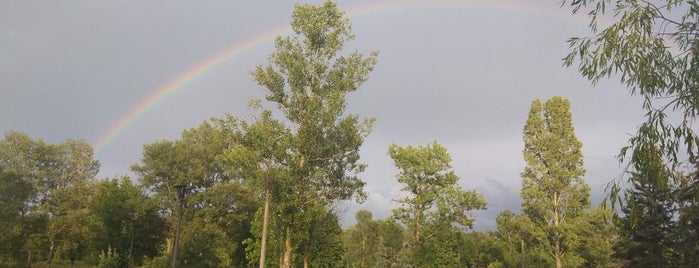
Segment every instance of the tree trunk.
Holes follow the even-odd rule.
[[[560,244],[560,240],[561,236],[556,230],[553,239],[554,237],[554,248],[555,268],[562,268],[562,257]],[[554,215],[553,224],[556,229],[560,225],[559,210],[559,201],[560,197],[558,193],[554,192],[553,201],[553,217]]]
[[[557,236],[555,242],[555,267],[557,268],[561,268],[562,266],[561,254],[560,245],[560,238],[561,237]]]
[[[415,208],[415,221],[414,225],[415,227],[414,234],[416,242],[417,243],[419,243],[420,239],[420,230],[422,217],[422,208],[417,206]]]
[[[305,268],[309,268],[308,257],[308,253],[306,253],[308,252],[304,253],[303,262],[303,267]]]
[[[177,267],[177,257],[178,253],[179,241],[181,229],[181,225],[183,214],[183,204],[181,200],[179,202],[179,210],[178,219],[175,236],[174,244],[173,246],[172,267],[173,268]]]
[[[49,249],[49,253],[47,261],[47,268],[51,268],[52,262],[53,257],[55,249],[55,242],[53,238],[51,239],[50,240]]]
[[[361,252],[362,253],[361,257],[361,261],[360,266],[361,268],[365,268],[365,255],[367,254],[366,251],[365,242],[367,241],[364,239],[362,239],[361,243],[362,247]]]
[[[133,253],[134,239],[133,221],[132,221],[129,226],[130,238],[131,238],[130,241],[128,259],[128,260],[130,264],[133,258]]]
[[[285,251],[283,260],[281,268],[291,268],[292,247],[291,242],[291,231],[288,227],[286,231],[285,246]]]
[[[521,239],[521,268],[525,268],[525,246],[524,241],[525,240]]]
[[[267,181],[265,188],[265,200],[263,217],[262,236],[261,247],[260,258],[260,262],[259,267],[264,268],[265,266],[266,249],[267,243],[268,222],[269,212],[269,208],[271,196],[269,187],[269,183]]]

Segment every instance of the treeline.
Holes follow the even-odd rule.
[[[169,267],[172,259],[178,204],[176,185],[187,182],[177,266],[186,267],[248,267],[259,264],[262,226],[266,189],[270,189],[267,266],[282,266],[288,241],[292,243],[291,266],[330,267],[519,267],[523,263],[525,267],[695,267],[699,262],[697,228],[699,209],[697,202],[697,172],[681,175],[676,183],[657,152],[650,148],[638,152],[634,157],[639,158],[630,178],[631,185],[625,192],[619,217],[608,209],[590,207],[589,188],[582,179],[584,172],[579,142],[573,132],[567,100],[556,97],[544,103],[534,101],[524,131],[524,156],[527,164],[522,176],[522,214],[503,211],[497,218],[497,231],[469,232],[473,220],[468,211],[485,208],[485,202],[478,193],[461,189],[458,185],[459,178],[451,169],[447,149],[436,143],[419,146],[391,146],[388,152],[400,172],[396,179],[403,187],[404,194],[397,198],[400,205],[389,219],[373,220],[371,211],[358,211],[355,225],[342,230],[331,202],[313,211],[295,212],[304,215],[304,225],[287,228],[281,222],[290,220],[288,212],[295,203],[283,204],[297,193],[286,193],[283,184],[261,176],[269,172],[258,161],[240,153],[241,148],[230,154],[249,132],[231,131],[240,126],[249,131],[262,121],[247,125],[232,118],[216,119],[184,132],[180,140],[155,142],[144,146],[144,159],[132,169],[139,174],[137,186],[128,178],[96,179],[98,164],[92,157],[92,150],[85,142],[69,140],[59,144],[47,144],[17,132],[8,132],[0,142],[1,176],[0,189],[2,218],[0,262],[13,266],[51,265],[54,261],[104,267]],[[241,165],[236,161],[251,161],[252,171]]]
[[[92,157],[92,149],[85,141],[68,140],[59,144],[47,144],[40,140],[34,140],[22,133],[8,132],[0,142],[0,227],[0,266],[31,267],[40,262],[49,267],[55,259],[73,264],[78,260],[109,267],[125,267],[116,263],[140,264],[143,260],[160,255],[168,226],[155,200],[145,195],[141,187],[133,184],[128,178],[95,180],[99,165]]]
[[[348,20],[329,0],[320,6],[298,5],[292,15],[293,36],[279,38],[266,66],[259,65],[252,73],[253,79],[266,90],[266,102],[251,101],[254,118],[248,121],[232,116],[214,118],[182,133],[180,140],[164,140],[145,145],[141,161],[131,167],[137,178],[96,178],[100,164],[93,159],[93,149],[84,141],[69,140],[52,145],[18,132],[7,132],[0,144],[0,265],[16,267],[50,266],[58,262],[103,267],[490,267],[699,267],[699,173],[695,171],[697,138],[690,127],[697,112],[695,78],[692,47],[686,38],[695,37],[695,28],[678,26],[677,49],[688,53],[667,57],[667,47],[645,42],[618,42],[655,37],[634,33],[657,24],[634,21],[645,19],[666,19],[659,10],[620,2],[615,8],[636,15],[625,17],[593,39],[571,39],[574,52],[565,60],[568,65],[579,55],[582,73],[594,81],[616,70],[623,73],[622,80],[646,97],[647,120],[621,154],[629,163],[627,185],[612,184],[607,207],[593,208],[590,203],[590,189],[583,179],[585,172],[580,142],[575,135],[569,101],[560,97],[533,101],[523,131],[523,155],[526,165],[521,175],[521,214],[506,210],[497,217],[497,231],[473,232],[471,211],[486,208],[486,201],[476,191],[462,189],[446,148],[435,142],[424,145],[391,145],[387,150],[400,174],[395,177],[403,192],[395,198],[399,204],[388,219],[374,220],[369,210],[356,213],[357,224],[342,230],[335,205],[342,200],[365,200],[364,183],[358,176],[366,167],[359,160],[359,150],[373,123],[373,119],[345,113],[345,95],[358,89],[376,64],[376,54],[341,53],[345,43],[353,38]],[[667,106],[685,111],[683,125],[671,125],[665,115]],[[661,109],[654,109],[652,97],[676,98]],[[689,168],[680,169],[680,149],[687,149]],[[591,6],[594,1],[572,1],[574,10]],[[604,4],[598,4],[590,15],[604,14]],[[264,108],[263,104],[276,105],[276,113]],[[634,61],[649,56],[660,61]],[[596,53],[595,46],[614,53]]]
[[[290,267],[526,267],[695,267],[699,262],[697,228],[699,205],[697,201],[698,173],[673,174],[654,147],[636,151],[628,189],[624,189],[620,215],[607,208],[591,208],[589,186],[581,179],[584,175],[580,141],[574,135],[568,101],[557,96],[545,102],[534,100],[523,132],[525,168],[522,174],[522,214],[504,211],[497,216],[497,230],[484,232],[469,231],[475,219],[468,213],[475,209],[485,209],[486,203],[478,192],[460,188],[446,148],[435,142],[421,146],[390,145],[388,152],[399,172],[396,178],[404,193],[395,197],[399,204],[388,219],[374,220],[370,211],[359,211],[356,215],[357,224],[342,230],[332,201],[313,206],[303,203],[316,202],[296,187],[315,187],[314,199],[320,199],[320,189],[289,174],[282,161],[265,161],[261,152],[251,148],[272,148],[269,139],[279,140],[266,113],[252,124],[235,118],[213,119],[183,133],[179,140],[145,144],[142,162],[131,167],[138,174],[137,185],[129,178],[96,179],[99,164],[92,158],[92,149],[83,141],[68,140],[59,144],[47,144],[17,132],[8,132],[0,142],[0,205],[2,226],[0,238],[0,264],[20,267],[40,265],[49,267],[55,262],[103,267],[167,267],[171,264],[178,218],[177,185],[184,185],[186,190],[177,265],[183,267],[258,267],[264,250],[266,266],[283,266],[287,257]],[[264,229],[267,242],[262,250]],[[265,207],[268,215],[265,229]]]

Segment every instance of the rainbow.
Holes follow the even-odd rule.
[[[184,88],[192,81],[215,68],[221,64],[240,54],[272,40],[280,34],[290,31],[290,26],[281,26],[257,35],[235,44],[229,48],[200,63],[194,67],[182,73],[153,92],[116,121],[110,125],[110,127],[99,136],[94,144],[95,154],[100,152],[114,139],[142,116],[151,110],[169,96],[178,91]]]
[[[185,88],[189,83],[235,57],[262,44],[272,41],[277,36],[290,32],[289,25],[278,26],[234,44],[227,49],[205,60],[193,67],[181,73],[154,91],[126,113],[110,124],[108,128],[100,134],[93,145],[97,155],[116,138],[141,117],[176,92]],[[487,0],[475,1],[436,1],[432,0],[414,1],[400,1],[392,1],[378,2],[365,5],[346,8],[340,6],[349,17],[353,17],[384,12],[428,8],[474,8],[490,10],[512,10],[520,12],[541,14],[551,17],[560,17],[566,19],[587,20],[583,18],[575,18],[564,9],[556,9],[556,7],[546,8],[538,6],[526,5],[514,0],[508,1]]]

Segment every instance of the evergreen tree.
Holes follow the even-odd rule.
[[[670,261],[671,257],[672,240],[671,235],[673,224],[672,220],[674,209],[674,201],[673,190],[669,182],[671,175],[656,148],[649,146],[645,146],[635,151],[633,157],[633,169],[630,178],[630,188],[626,190],[622,211],[624,216],[618,219],[619,238],[615,244],[616,256],[623,260],[624,267],[667,267],[672,266]]]
[[[679,216],[676,223],[675,235],[676,241],[676,250],[678,259],[677,263],[679,267],[699,267],[699,165],[698,169],[688,176],[679,176],[680,181],[677,193],[678,208]]]

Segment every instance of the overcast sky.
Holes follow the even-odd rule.
[[[348,112],[376,118],[375,128],[362,147],[362,160],[369,165],[363,176],[370,196],[364,204],[345,204],[345,224],[353,224],[356,209],[372,210],[375,219],[386,218],[393,206],[392,200],[400,188],[395,178],[397,172],[386,152],[389,144],[420,145],[435,141],[447,147],[453,159],[453,166],[463,187],[481,192],[489,203],[487,211],[477,213],[476,230],[495,229],[495,216],[505,209],[519,210],[520,172],[524,169],[522,131],[532,99],[560,95],[571,100],[575,132],[582,142],[588,181],[594,200],[599,201],[605,184],[621,172],[615,156],[642,119],[640,100],[632,98],[616,81],[603,82],[595,88],[572,68],[563,68],[561,60],[568,51],[566,40],[570,37],[588,34],[586,17],[572,15],[555,0],[527,1],[339,1],[339,7],[348,12],[357,39],[346,46],[348,50],[379,51],[378,63],[368,82],[348,98]],[[83,139],[95,145],[101,135],[158,89],[222,52],[289,23],[294,1],[209,1],[164,0],[156,1],[0,1],[0,132],[17,130],[51,143],[58,143],[68,138]],[[220,117],[227,113],[244,118],[249,115],[247,99],[263,97],[263,90],[251,80],[249,73],[257,64],[265,64],[274,44],[266,41],[240,53],[199,76],[155,105],[97,152],[96,157],[101,163],[100,178],[126,174],[133,177],[128,167],[140,160],[143,145],[164,139],[178,139],[182,130],[194,127],[211,117]]]

